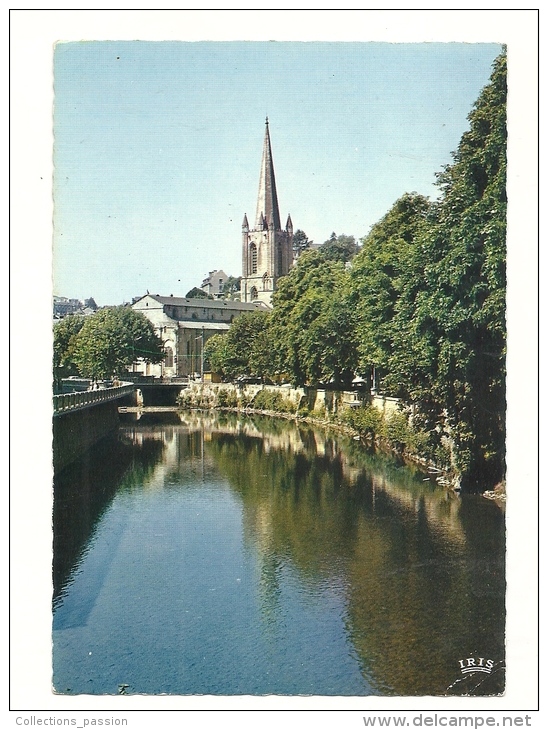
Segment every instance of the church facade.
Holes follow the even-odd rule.
[[[276,290],[279,278],[287,274],[293,263],[293,225],[289,214],[284,228],[282,230],[277,194],[268,120],[267,116],[261,166],[257,204],[254,224],[250,227],[246,213],[242,226],[242,266],[241,301],[248,303],[258,301],[271,306],[272,293]]]

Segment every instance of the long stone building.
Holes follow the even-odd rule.
[[[258,301],[247,303],[235,301],[203,299],[153,295],[147,294],[133,303],[132,308],[143,313],[153,324],[156,333],[162,340],[166,356],[163,363],[155,364],[140,362],[134,365],[134,372],[157,377],[171,377],[201,374],[203,363],[202,356],[204,343],[214,334],[227,332],[232,321],[243,313],[267,308],[263,302]]]
[[[267,116],[261,166],[257,204],[254,226],[250,227],[246,213],[242,226],[242,267],[241,300],[245,302],[261,301],[270,306],[273,293],[276,289],[279,278],[287,274],[293,263],[293,225],[289,214],[285,229],[282,230],[277,194],[268,120]]]

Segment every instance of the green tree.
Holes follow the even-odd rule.
[[[294,257],[297,258],[306,250],[309,249],[313,241],[309,239],[305,232],[299,229],[294,233],[293,240],[293,247]]]
[[[215,335],[208,339],[205,347],[204,354],[213,370],[228,378],[234,378],[241,375],[251,375],[263,378],[269,375],[272,362],[271,357],[271,348],[267,335],[269,326],[270,312],[258,310],[244,313],[234,320],[227,334]]]
[[[229,276],[222,286],[222,293],[224,298],[232,299],[241,292],[241,281],[242,277],[237,277]]]
[[[351,261],[358,251],[359,248],[354,237],[343,234],[337,236],[334,231],[328,240],[320,246],[319,250],[323,257],[329,260],[340,261],[344,263]]]
[[[504,52],[496,59],[490,83],[482,92],[469,116],[470,130],[463,135],[452,164],[439,175],[438,182],[443,194],[437,212],[437,224],[425,244],[427,293],[423,308],[417,308],[417,327],[430,326],[439,334],[439,349],[432,389],[444,407],[455,444],[457,465],[462,474],[463,487],[473,489],[502,478],[504,471],[505,417],[505,364],[506,342],[505,303],[506,277],[506,56]]]
[[[83,315],[72,314],[67,316],[53,326],[53,361],[54,381],[56,389],[60,389],[60,383],[62,378],[78,374],[78,370],[76,364],[71,356],[71,346],[73,338],[77,335],[84,325],[85,319]]]
[[[76,365],[81,375],[97,379],[120,375],[138,358],[142,358],[149,362],[157,363],[162,361],[164,357],[161,340],[156,335],[152,324],[143,314],[125,306],[104,308],[86,318],[80,330],[71,340],[68,355]]]
[[[270,333],[276,360],[275,367],[279,372],[288,374],[298,385],[333,381],[340,384],[350,381],[357,361],[353,316],[346,294],[348,275],[342,261],[326,260],[320,251],[309,251],[300,256],[296,266],[279,283],[278,291],[273,295],[273,308]]]
[[[395,352],[395,339],[400,340],[400,328],[410,329],[405,317],[396,318],[404,297],[411,296],[406,287],[421,290],[423,260],[416,250],[420,248],[420,238],[427,228],[427,219],[430,207],[427,198],[416,194],[406,194],[396,201],[393,207],[362,241],[361,251],[353,260],[350,276],[350,299],[356,314],[359,360],[359,369],[364,375],[374,366],[377,378],[382,377],[383,388],[388,394],[401,397],[406,395],[401,388],[401,368],[394,372],[392,359],[399,354],[408,355],[410,346],[403,343],[403,353]],[[403,370],[407,368],[410,363],[405,363]]]
[[[449,432],[453,443],[453,461],[464,489],[484,489],[504,475],[505,412],[505,336],[506,140],[506,58],[504,52],[495,62],[490,84],[485,87],[469,116],[470,128],[463,136],[453,160],[438,176],[441,198],[431,206],[422,196],[404,195],[363,241],[363,247],[352,263],[350,298],[356,310],[361,368],[371,364],[382,370],[384,390],[413,404],[414,418],[438,442]]]
[[[205,367],[220,375],[228,377],[227,372],[227,365],[229,361],[230,355],[228,344],[227,332],[220,334],[215,334],[208,338],[204,346],[204,355]]]

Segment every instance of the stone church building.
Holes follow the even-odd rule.
[[[277,195],[268,120],[267,116],[262,157],[258,197],[254,225],[250,227],[246,213],[242,226],[242,267],[241,298],[242,302],[261,301],[270,306],[272,294],[276,289],[279,278],[287,274],[293,263],[293,224],[289,215],[284,229],[282,229]]]

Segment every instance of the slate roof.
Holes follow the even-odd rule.
[[[266,310],[269,309],[263,302],[257,301],[247,303],[229,300],[216,300],[196,298],[191,298],[146,294],[134,303],[135,304],[145,298],[150,297],[159,303],[164,306],[180,306],[200,308],[215,310],[230,309],[244,311]]]

